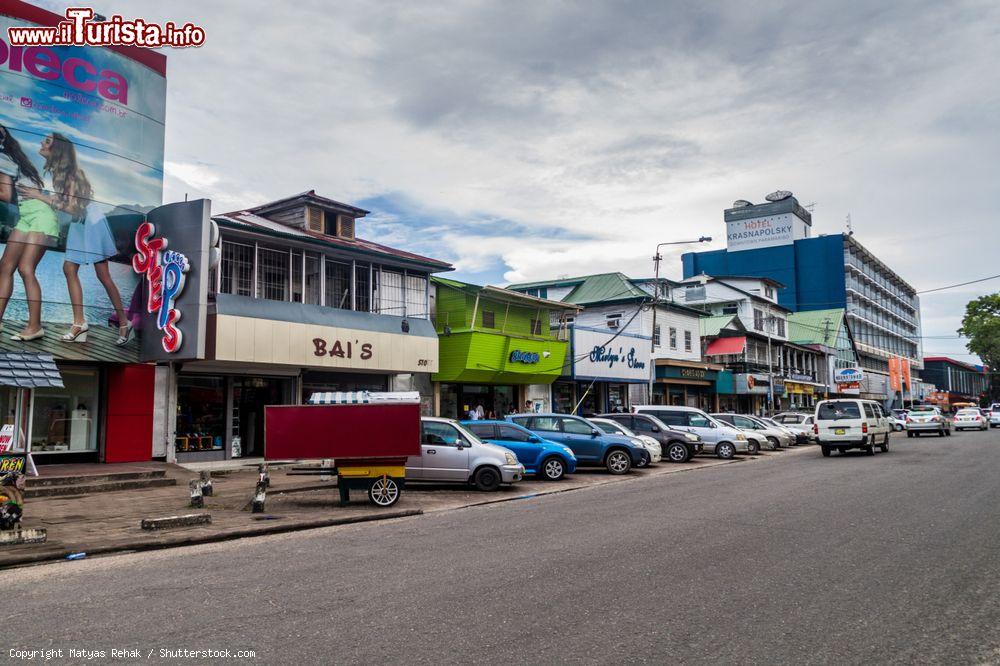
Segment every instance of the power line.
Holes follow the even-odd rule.
[[[986,277],[965,282],[939,287],[915,292],[918,294],[923,294],[946,290],[992,280],[1000,278],[1000,274]]]

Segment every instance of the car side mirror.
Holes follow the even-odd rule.
[[[457,438],[452,442],[456,447],[460,448],[464,448],[462,447],[469,445],[461,438]]]
[[[533,435],[529,437],[529,442],[534,443],[540,443],[543,441],[540,437]]]
[[[600,436],[601,432],[597,429],[592,429],[591,434],[592,437],[596,437]]]
[[[651,431],[655,433],[656,433],[660,432],[660,428],[657,426],[653,425],[652,427],[651,425]]]

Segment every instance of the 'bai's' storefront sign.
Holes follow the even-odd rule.
[[[612,339],[615,331],[573,327],[573,376],[580,379],[587,378],[628,382],[648,382],[650,377],[650,338],[622,334]]]

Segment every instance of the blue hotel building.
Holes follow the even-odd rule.
[[[885,401],[892,398],[887,379],[889,357],[899,356],[909,359],[914,379],[922,368],[920,308],[915,289],[847,232],[812,237],[812,217],[789,192],[769,194],[770,201],[761,205],[739,200],[724,213],[727,226],[727,249],[684,254],[682,258],[684,279],[697,275],[766,277],[780,282],[785,287],[777,292],[779,304],[793,311],[802,311],[844,308],[866,378],[862,388],[862,396]]]

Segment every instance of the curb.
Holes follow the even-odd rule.
[[[267,525],[256,529],[245,528],[223,533],[189,537],[171,541],[148,541],[135,544],[91,548],[86,551],[87,556],[148,551],[221,542],[250,537],[269,535],[356,523],[371,522],[421,515],[425,512],[421,509],[408,509],[390,512],[339,518],[333,518],[284,524]],[[26,555],[0,564],[0,571],[16,567],[62,560],[76,551],[67,550],[65,551]]]
[[[456,507],[450,507],[430,510],[426,513],[434,513],[523,500],[590,489],[606,485],[629,482],[635,482],[650,478],[672,474],[698,471],[718,466],[744,462],[739,457],[727,460],[718,460],[708,464],[695,467],[684,467],[647,475],[614,477],[586,485],[567,488],[557,488],[509,497],[483,500]]]

